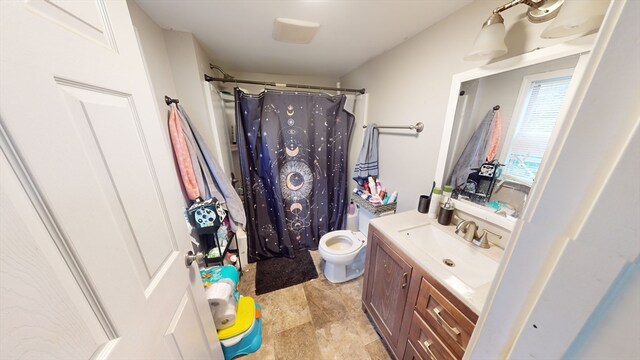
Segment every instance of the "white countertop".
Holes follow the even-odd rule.
[[[439,260],[435,259],[402,237],[399,232],[404,229],[427,224],[431,224],[456,238],[450,241],[458,241],[483,255],[499,264],[503,254],[503,249],[493,245],[488,249],[479,248],[455,234],[455,225],[445,226],[438,224],[436,219],[429,218],[427,214],[420,213],[414,210],[376,218],[370,222],[382,233],[403,251],[405,255],[424,268],[432,276],[450,291],[479,316],[487,297],[491,282],[487,283],[475,288],[468,285],[461,279],[453,275]]]

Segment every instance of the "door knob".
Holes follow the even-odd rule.
[[[195,260],[197,264],[202,264],[204,260],[204,256],[202,252],[199,252],[195,254],[191,250],[186,253],[185,258],[185,263],[186,267],[190,267]]]

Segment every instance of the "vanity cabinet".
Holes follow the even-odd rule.
[[[402,324],[404,310],[407,302],[409,286],[408,282],[412,272],[412,267],[387,244],[379,239],[379,235],[374,231],[373,235],[376,246],[370,248],[368,256],[370,266],[367,275],[370,284],[365,297],[366,301],[365,305],[378,325],[378,330],[382,332],[392,346],[396,345],[400,337],[400,331]]]
[[[478,318],[476,314],[429,274],[428,270],[416,263],[372,225],[369,229],[369,241],[363,288],[363,307],[376,327],[392,357],[396,359],[446,360],[462,358]]]

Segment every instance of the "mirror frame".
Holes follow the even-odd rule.
[[[572,81],[565,100],[565,105],[558,118],[564,118],[566,114],[566,105],[572,102],[578,84],[584,73],[585,67],[597,35],[593,34],[570,41],[520,55],[498,62],[482,66],[453,75],[450,91],[435,175],[436,183],[440,186],[446,185],[445,170],[458,101],[458,97],[461,85],[465,82],[482,78],[526,67],[575,55],[580,55],[574,71],[574,78],[578,81]],[[453,199],[455,208],[500,227],[510,232],[512,231],[517,221],[513,221],[486,209],[482,206],[470,202]],[[555,128],[548,145],[547,151],[552,147],[557,137],[558,127]],[[533,184],[526,207],[531,206],[537,178]],[[545,167],[545,161],[542,165],[539,174]],[[545,158],[549,155],[545,152]]]

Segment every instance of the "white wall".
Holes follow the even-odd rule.
[[[574,341],[569,349],[563,356],[568,359],[605,359],[615,357],[619,359],[636,359],[640,351],[640,324],[638,320],[640,316],[640,263],[634,262],[624,271],[594,312],[580,334]]]
[[[429,191],[434,178],[452,75],[483,64],[476,62],[465,62],[462,57],[470,49],[481,26],[494,8],[503,4],[504,0],[488,0],[474,2],[390,51],[370,61],[340,79],[343,87],[365,87],[370,96],[368,113],[369,120],[378,124],[392,124],[409,125],[420,121],[425,124],[425,130],[418,136],[408,131],[397,131],[395,135],[380,132],[380,177],[391,190],[399,190],[399,211],[416,208],[419,195]],[[519,6],[503,13],[507,30],[506,43],[510,50],[503,58],[515,56],[538,47],[546,47],[568,39],[545,40],[538,36],[549,23],[533,24],[522,17],[527,7]],[[357,125],[355,131],[363,131]]]
[[[211,95],[206,92],[208,87],[204,79],[204,74],[208,69],[209,62],[204,52],[191,33],[175,31],[164,30],[164,37],[168,52],[177,92],[177,96],[190,117],[195,127],[202,136],[206,144],[225,171],[229,171],[231,167],[225,144],[219,137],[215,121],[211,116]]]
[[[194,126],[202,136],[207,146],[225,173],[230,176],[231,166],[231,160],[224,118],[215,114],[214,107],[222,108],[221,103],[217,104],[210,93],[210,87],[204,80],[204,74],[209,71],[209,60],[205,52],[191,33],[181,32],[161,29],[134,1],[127,1],[132,21],[137,31],[139,43],[142,48],[147,72],[151,82],[161,118],[166,119],[167,107],[163,100],[165,95],[174,98],[178,98],[192,120]]]
[[[139,44],[142,48],[143,56],[148,77],[153,89],[153,94],[158,106],[159,113],[162,119],[166,119],[168,109],[164,100],[165,95],[175,97],[177,92],[172,73],[167,50],[165,43],[163,30],[134,2],[129,0],[127,3],[130,13],[138,38]]]

